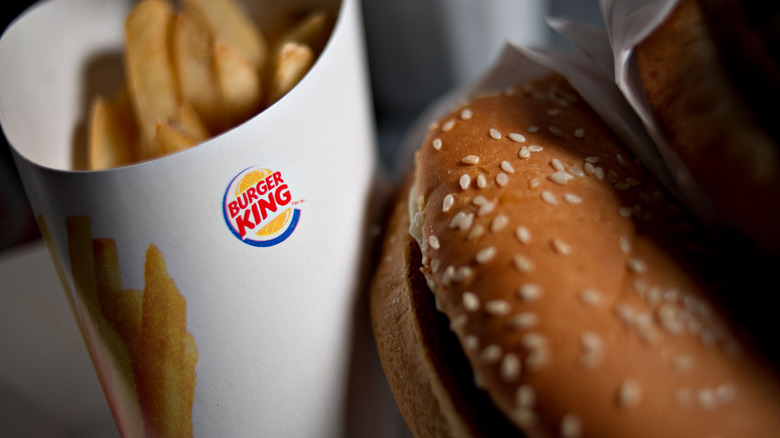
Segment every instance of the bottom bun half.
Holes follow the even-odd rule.
[[[772,292],[759,288],[759,281],[739,269],[734,256],[714,252],[710,236],[669,197],[561,76],[552,77],[466,102],[431,127],[416,157],[416,167],[395,198],[370,292],[370,315],[383,368],[400,410],[416,437],[473,437],[510,436],[579,438],[666,437],[780,437],[780,382],[769,354],[756,347],[771,344],[773,318],[762,304]]]

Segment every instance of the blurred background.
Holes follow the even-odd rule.
[[[52,264],[42,242],[22,187],[5,136],[0,136],[0,432],[2,436],[90,438],[117,436],[116,430]],[[397,166],[398,151],[409,127],[427,106],[448,91],[474,80],[496,60],[506,42],[568,51],[569,43],[546,27],[544,17],[567,17],[595,27],[604,27],[596,0],[361,0],[364,16],[367,55],[376,115],[378,153],[382,171],[391,179],[404,169]],[[5,0],[0,22],[2,31],[34,1]]]

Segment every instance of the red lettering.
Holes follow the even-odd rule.
[[[277,211],[277,205],[275,197],[271,195],[266,199],[260,199],[257,203],[260,209],[261,216],[264,221],[268,216],[268,211],[275,212]]]
[[[233,201],[228,204],[228,207],[230,214],[231,219],[236,217],[240,210],[236,201]]]
[[[249,205],[246,192],[242,192],[241,196],[237,197],[238,205],[240,210],[246,209]]]
[[[272,175],[275,182],[275,183],[279,184],[283,184],[284,182],[281,177],[281,172],[276,172]]]
[[[244,209],[243,216],[238,216],[235,223],[238,229],[239,234],[241,237],[243,239],[247,232],[247,228],[251,229],[255,229],[255,224],[249,220],[249,214],[252,212],[248,209]]]
[[[291,195],[287,185],[283,184],[279,186],[275,193],[275,198],[277,205],[282,206],[287,205],[291,199]]]
[[[276,185],[273,179],[273,175],[269,175],[269,176],[265,178],[265,180],[269,190],[275,188],[276,186]]]
[[[265,183],[265,179],[259,181],[258,182],[255,187],[259,195],[264,195],[267,191],[267,187]]]
[[[256,191],[254,187],[249,187],[246,192],[248,196],[248,201],[246,202],[250,203],[254,201],[254,200],[258,198]]]

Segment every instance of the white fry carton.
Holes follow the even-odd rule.
[[[376,409],[386,390],[372,351],[361,303],[367,256],[366,232],[376,174],[375,137],[358,0],[247,2],[249,11],[270,27],[283,9],[323,7],[337,16],[335,28],[323,52],[305,78],[286,96],[252,119],[196,147],[155,160],[105,171],[75,171],[72,164],[85,144],[85,122],[90,100],[96,91],[114,93],[120,84],[124,23],[132,1],[58,0],[37,4],[9,28],[0,41],[0,123],[11,145],[27,192],[122,436],[258,436],[343,437],[360,431],[380,437],[387,424],[380,418],[392,410]]]

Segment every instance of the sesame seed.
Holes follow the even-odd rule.
[[[526,141],[526,137],[524,135],[517,133],[513,132],[508,134],[508,137],[513,141],[518,143],[522,143]]]
[[[512,413],[515,421],[522,426],[528,428],[534,427],[537,422],[537,418],[536,413],[529,409],[520,407],[522,408],[515,409]]]
[[[430,235],[428,240],[430,247],[434,249],[434,250],[438,250],[440,247],[440,242],[438,238],[434,235]]]
[[[616,154],[616,158],[619,165],[624,168],[627,168],[627,163],[624,158],[621,154]]]
[[[447,132],[451,131],[454,127],[455,123],[455,120],[449,120],[445,122],[444,122],[441,127],[442,131]]]
[[[736,387],[732,384],[728,383],[724,383],[717,388],[715,392],[717,398],[720,403],[728,403],[733,402],[736,398],[737,392]]]
[[[621,236],[619,239],[619,246],[622,252],[626,254],[630,254],[632,250],[632,246],[631,242],[629,238],[625,236]]]
[[[552,134],[559,137],[563,137],[564,135],[563,131],[558,127],[556,126],[551,125],[548,129]]]
[[[631,186],[627,183],[618,183],[614,186],[616,190],[623,191],[624,191],[628,190]]]
[[[531,408],[535,405],[536,401],[536,396],[535,392],[531,386],[524,384],[519,387],[515,394],[515,401],[518,406],[525,408]]]
[[[508,174],[512,174],[514,173],[514,169],[510,162],[505,160],[501,162],[500,166],[502,170]]]
[[[641,402],[642,394],[642,389],[638,382],[631,380],[626,380],[620,386],[618,394],[618,402],[620,407],[625,408],[634,408]]]
[[[571,246],[562,240],[557,238],[552,240],[551,245],[555,252],[561,255],[569,255],[572,251]]]
[[[640,181],[638,179],[629,177],[627,178],[626,179],[626,183],[630,185],[631,186],[636,186],[640,185]]]
[[[474,371],[473,376],[475,386],[480,389],[485,389],[485,383],[484,378],[481,373],[477,372],[479,371]]]
[[[596,167],[594,170],[594,176],[599,180],[603,180],[605,175],[602,167]]]
[[[553,108],[546,110],[546,114],[550,117],[556,117],[560,115],[560,109],[556,108]]]
[[[508,382],[512,382],[516,381],[519,377],[521,373],[522,368],[521,363],[518,357],[511,353],[507,353],[504,357],[501,362],[500,369],[500,374],[504,381]]]
[[[566,168],[565,167],[562,162],[558,159],[557,158],[553,158],[551,161],[551,165],[555,170],[560,171],[564,170]]]
[[[480,342],[478,337],[474,335],[466,335],[463,340],[463,344],[465,349],[470,351],[474,351],[479,348],[479,346]]]
[[[481,352],[479,357],[481,361],[489,364],[496,363],[500,360],[503,353],[502,348],[498,345],[493,344],[489,345]]]
[[[548,179],[557,184],[562,185],[566,184],[566,183],[574,178],[566,172],[562,170],[548,175]]]
[[[520,330],[525,329],[529,329],[535,327],[538,323],[539,318],[537,314],[530,312],[522,312],[515,315],[508,320],[508,323],[511,328]]]
[[[619,175],[613,170],[609,170],[607,173],[607,181],[613,184],[617,182],[619,177]]]
[[[465,310],[469,312],[474,312],[478,310],[480,306],[480,301],[477,295],[473,292],[465,291],[462,296],[462,303]]]
[[[619,215],[625,218],[630,218],[633,212],[633,208],[629,207],[620,207],[618,210]]]
[[[467,120],[471,119],[473,114],[471,110],[467,108],[464,108],[460,113],[460,118],[463,120]]]
[[[465,281],[471,278],[473,274],[473,270],[469,267],[467,266],[463,266],[459,268],[456,271],[454,278],[456,281],[461,282]]]
[[[419,211],[415,213],[414,218],[415,225],[418,227],[421,227],[423,223],[424,218],[422,212]]]
[[[588,163],[595,164],[599,162],[600,161],[600,157],[596,156],[588,156],[590,157],[586,157],[585,160]]]
[[[496,316],[504,316],[508,314],[511,310],[511,306],[508,301],[504,300],[496,299],[498,300],[492,300],[485,303],[485,311],[490,314]]]
[[[526,159],[530,158],[531,153],[529,148],[524,146],[523,146],[518,153],[519,158]]]
[[[565,415],[561,421],[560,428],[560,434],[562,438],[578,438],[582,436],[582,423],[578,416],[570,413]]]
[[[518,255],[513,256],[513,262],[516,269],[522,273],[526,273],[530,272],[534,269],[534,265],[532,261],[527,257],[523,255]]]
[[[586,304],[590,306],[594,306],[599,304],[602,296],[600,292],[592,289],[586,289],[580,292],[580,297],[582,301]]]
[[[461,314],[451,320],[450,325],[450,329],[453,331],[457,331],[463,328],[468,322],[468,316],[465,314]]]
[[[496,177],[496,182],[499,186],[504,187],[508,182],[508,176],[507,174],[502,172],[503,173],[499,173]]]
[[[494,128],[489,129],[489,133],[490,137],[497,140],[502,138],[502,135],[500,131]]]
[[[479,174],[477,177],[476,181],[477,183],[477,187],[481,189],[485,188],[487,185],[487,180],[484,174]]]
[[[529,188],[534,188],[538,187],[541,183],[541,182],[540,178],[534,177],[529,183]]]
[[[718,402],[714,390],[707,388],[700,390],[697,395],[698,400],[701,407],[707,410],[711,410],[717,408]]]
[[[484,196],[480,195],[477,195],[472,201],[473,204],[479,206],[489,203],[489,201]]]
[[[583,167],[584,171],[586,175],[594,175],[595,170],[595,166],[593,164],[589,163],[585,163]]]
[[[574,133],[574,136],[577,138],[584,138],[585,134],[585,130],[582,128],[577,128]]]
[[[432,145],[435,150],[441,150],[442,146],[442,140],[439,138],[437,138],[432,141]]]
[[[454,203],[454,196],[451,194],[447,194],[444,198],[442,206],[442,211],[446,213],[450,210]]]
[[[515,235],[519,241],[526,244],[530,242],[531,238],[531,234],[529,229],[527,227],[523,226],[518,226],[515,232]]]
[[[473,224],[474,218],[474,213],[466,213],[461,211],[455,214],[450,223],[450,228],[457,228],[461,230],[465,230],[470,229]]]
[[[494,232],[500,231],[502,229],[508,224],[509,220],[507,216],[503,215],[497,215],[493,220],[491,224],[491,231]]]
[[[637,258],[629,258],[627,261],[628,266],[631,271],[636,274],[644,274],[647,270],[647,266],[645,262]]]
[[[479,224],[475,224],[469,232],[466,239],[471,240],[480,237],[485,233],[485,227]]]
[[[527,131],[531,133],[535,133],[539,131],[540,129],[540,127],[535,125],[532,125],[527,128]]]
[[[594,332],[587,331],[582,333],[580,338],[581,344],[585,350],[590,351],[596,350],[600,350],[603,345],[603,341],[600,335]]]
[[[470,184],[471,182],[471,177],[467,174],[463,174],[459,179],[459,184],[462,190],[466,190]]]
[[[566,169],[568,173],[576,177],[580,178],[585,176],[585,172],[577,167],[571,166]]]
[[[542,294],[542,290],[540,286],[533,284],[525,284],[518,289],[518,294],[521,299],[525,301],[531,301],[539,298]]]
[[[557,205],[557,201],[555,197],[551,192],[547,191],[542,191],[541,196],[542,200],[548,204],[553,206]]]
[[[477,165],[479,161],[479,157],[474,155],[467,155],[466,157],[462,158],[461,162],[465,164],[472,165]]]
[[[539,145],[530,145],[527,149],[531,152],[539,152],[543,150],[543,147]]]
[[[442,275],[442,279],[441,280],[444,285],[449,285],[452,281],[455,274],[455,270],[454,266],[448,266],[445,270]]]
[[[489,203],[482,204],[479,208],[477,214],[479,217],[484,216],[492,212],[495,207],[495,204],[488,202]]]
[[[495,257],[497,250],[495,246],[491,246],[483,249],[476,253],[476,261],[480,264],[484,264],[492,261]]]
[[[545,347],[532,349],[526,359],[525,365],[528,370],[532,371],[536,371],[541,369],[549,363],[551,358],[550,355],[550,350]]]
[[[564,201],[571,204],[578,204],[582,203],[582,198],[576,195],[569,193],[568,193],[563,196]]]

